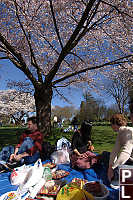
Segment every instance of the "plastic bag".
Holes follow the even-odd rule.
[[[66,164],[70,163],[69,155],[68,151],[64,149],[63,151],[63,149],[61,150],[56,151],[51,154],[51,159],[53,163],[58,164]]]
[[[41,160],[40,159],[35,162],[34,166],[30,166],[30,167],[25,165],[19,168],[13,170],[13,173],[12,171],[10,178],[12,186],[13,185],[21,185],[21,187],[27,188],[31,186],[36,184],[41,178],[43,174],[43,168]]]
[[[28,172],[32,166],[31,167],[29,166],[24,165],[22,166],[15,169],[14,168],[10,176],[10,181],[12,185],[17,185],[22,184]]]
[[[23,182],[23,184],[22,182],[24,188],[28,188],[32,186],[37,184],[41,179],[43,175],[43,168],[41,160],[39,160],[41,159],[37,160],[33,167],[29,170]]]
[[[69,149],[71,148],[71,143],[64,137],[63,137],[57,141],[57,150],[60,150],[64,147],[62,146],[66,146],[68,150]]]
[[[30,191],[30,198],[35,198],[37,194],[43,186],[45,183],[46,182],[44,178],[41,178],[39,182],[34,186],[33,186],[29,189]]]

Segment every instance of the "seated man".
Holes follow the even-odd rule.
[[[11,167],[11,166],[14,161],[16,162],[20,162],[20,164],[24,164],[22,163],[29,164],[35,162],[40,156],[40,152],[42,151],[43,135],[42,133],[38,131],[36,119],[36,117],[31,117],[27,119],[28,123],[28,129],[20,136],[20,140],[18,144],[16,145],[14,153],[10,155],[8,166]]]

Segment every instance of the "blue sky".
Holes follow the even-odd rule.
[[[0,60],[0,90],[4,90],[8,88],[6,88],[7,82],[9,79],[12,80],[18,80],[16,81],[22,80],[20,81],[25,80],[26,77],[23,72],[18,69],[10,62],[6,60]],[[79,108],[80,104],[83,99],[83,94],[82,89],[76,89],[70,90],[66,88],[64,91],[65,96],[69,98],[69,99],[76,108]],[[65,106],[70,106],[72,105],[68,103],[56,96],[57,97],[53,97],[52,104],[53,105],[57,105],[62,107]]]
[[[0,60],[0,90],[4,90],[8,88],[6,88],[7,82],[9,80],[15,80],[20,81],[25,80],[26,77],[22,71],[18,69],[10,62],[6,60]],[[67,88],[66,87],[63,91],[63,93],[65,96],[65,97],[69,99],[72,104],[70,104],[66,102],[58,96],[54,96],[53,94],[52,104],[53,106],[57,105],[61,107],[68,106],[72,106],[72,105],[76,107],[77,108],[81,107],[80,106],[81,101],[83,101],[84,100],[83,95],[83,90],[80,88],[75,88],[70,90]],[[108,107],[109,106],[112,104],[112,99],[108,98],[104,99],[105,103]],[[94,92],[94,96],[96,96],[95,94]],[[97,97],[98,99],[98,94]]]

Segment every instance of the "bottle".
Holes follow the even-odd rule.
[[[49,167],[44,167],[43,176],[43,177],[46,181],[51,180],[52,180],[52,175],[51,171]]]

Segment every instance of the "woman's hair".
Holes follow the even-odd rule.
[[[127,125],[127,121],[125,117],[123,116],[125,115],[119,114],[115,114],[111,117],[110,121],[112,125],[125,126]]]
[[[91,140],[91,134],[92,126],[89,122],[85,121],[83,121],[81,125],[80,132],[81,132],[83,137],[84,137],[85,141],[87,138],[87,140]]]

